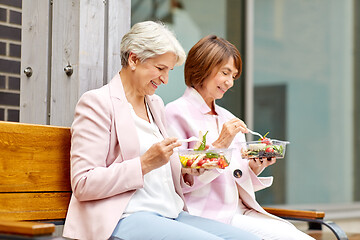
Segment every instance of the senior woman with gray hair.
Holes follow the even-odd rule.
[[[135,24],[123,38],[121,44],[121,59],[122,69],[108,84],[98,89],[87,92],[80,99],[75,110],[75,117],[71,129],[72,138],[71,153],[71,183],[73,191],[64,227],[64,237],[79,239],[222,239],[258,239],[257,237],[226,224],[188,214],[180,184],[181,180],[181,164],[173,152],[174,148],[181,145],[176,138],[169,138],[164,127],[164,105],[160,97],[153,94],[160,84],[167,84],[169,71],[176,65],[181,65],[185,59],[185,52],[172,33],[163,24],[149,21]]]

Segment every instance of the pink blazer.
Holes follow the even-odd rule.
[[[245,135],[239,132],[233,141],[230,147],[234,149],[232,155],[230,166],[223,171],[219,170],[211,170],[196,178],[193,186],[190,187],[182,182],[187,206],[191,214],[209,218],[224,222],[229,224],[236,211],[238,205],[238,201],[240,201],[249,208],[270,216],[277,218],[267,213],[258,203],[255,198],[255,191],[263,189],[271,185],[273,177],[259,177],[249,168],[247,160],[241,158],[240,149],[241,143],[245,141]],[[218,120],[219,129],[217,129],[216,122],[213,115],[207,114],[210,110],[201,96],[194,88],[187,88],[183,96],[176,100],[166,105],[166,114],[168,125],[168,133],[179,138],[186,138],[199,135],[199,129],[203,132],[209,131],[207,135],[207,143],[211,144],[217,139],[222,126],[226,122],[236,117],[225,109],[215,104],[215,109],[218,114]],[[181,146],[184,148],[192,148],[195,143],[192,143]],[[239,172],[240,169],[241,177],[236,177],[235,171]]]
[[[74,239],[109,239],[130,199],[136,190],[143,187],[143,180],[139,152],[139,143],[135,126],[123,88],[119,74],[117,74],[109,84],[98,89],[87,92],[80,99],[76,107],[74,121],[71,128],[72,135],[71,152],[71,183],[73,192],[69,206],[62,236]],[[159,96],[145,96],[156,123],[164,137],[168,137],[163,123],[165,119],[163,102]],[[170,159],[174,184],[176,192],[184,199],[180,183],[181,165],[177,157],[173,155]]]

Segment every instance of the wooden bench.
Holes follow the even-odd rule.
[[[70,128],[52,126],[4,122],[0,122],[0,239],[50,239],[55,229],[55,224],[63,224],[66,214],[71,194],[70,177],[70,143],[71,139]],[[348,239],[345,233],[335,223],[324,221],[325,212],[292,210],[271,208],[265,208],[268,212],[287,219],[311,222],[310,227],[324,225],[330,228],[334,233],[337,239],[343,240]]]
[[[65,218],[71,194],[70,179],[70,128],[25,124],[5,122],[0,122],[0,232],[30,236],[51,235],[55,229],[54,222],[58,222],[63,223]],[[53,222],[50,224],[46,223],[28,222],[30,221],[40,221]]]

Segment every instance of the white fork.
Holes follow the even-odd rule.
[[[260,138],[264,138],[263,137],[260,133],[253,131],[249,129],[248,130],[250,134],[251,132],[251,134],[259,136]]]
[[[198,138],[194,136],[191,137],[187,139],[178,139],[179,142],[186,142],[199,141],[199,138]]]

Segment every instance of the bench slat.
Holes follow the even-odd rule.
[[[70,200],[71,192],[58,192],[54,193],[4,193],[0,194],[0,220],[50,220],[63,219],[65,218],[68,206]]]
[[[39,235],[47,235],[52,234],[55,230],[55,225],[51,223],[46,223],[26,222],[22,222],[4,221],[0,221],[0,232],[5,233],[15,234],[26,235],[34,236]]]
[[[39,125],[25,124],[19,124],[7,122],[2,122],[0,130],[0,147],[1,151],[0,158],[0,192],[29,192],[52,191],[71,191],[69,180],[70,178],[70,141],[71,137],[69,128]]]

